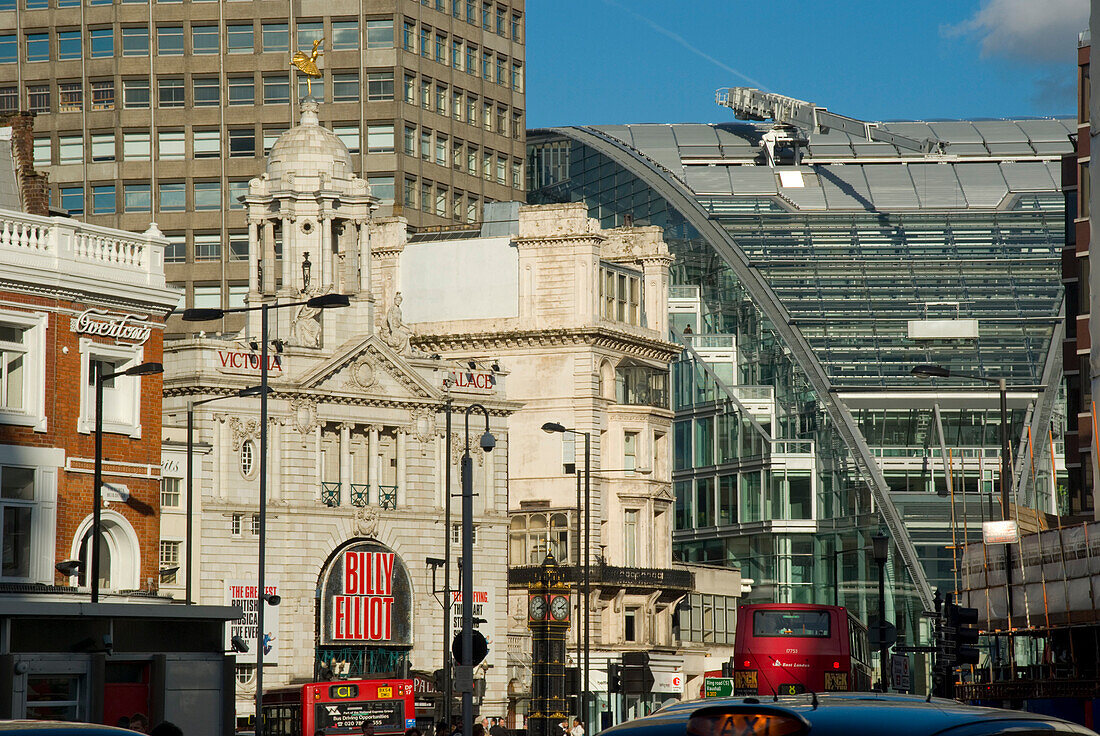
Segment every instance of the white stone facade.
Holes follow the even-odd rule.
[[[369,244],[392,224],[369,222],[376,202],[364,181],[346,172],[346,149],[332,133],[318,126],[311,102],[305,102],[302,125],[287,132],[273,147],[268,174],[252,181],[246,201],[249,210],[251,273],[248,306],[284,304],[331,292],[349,295],[351,306],[322,313],[303,306],[272,310],[268,447],[266,578],[281,594],[273,664],[264,670],[264,688],[315,679],[318,670],[320,575],[335,553],[353,540],[373,540],[392,550],[407,566],[413,592],[412,619],[411,669],[430,672],[442,666],[443,612],[425,558],[441,558],[453,532],[445,528],[445,467],[451,467],[454,494],[458,494],[463,411],[471,399],[456,394],[452,446],[444,444],[446,371],[439,360],[413,353],[392,293],[385,319],[375,320]],[[196,337],[167,346],[165,422],[178,442],[188,402],[222,395],[226,399],[195,409],[196,442],[210,447],[197,458],[195,508],[199,517],[194,588],[199,602],[226,603],[228,581],[256,581],[258,540],[251,527],[258,510],[259,399],[236,397],[237,390],[259,384],[258,352],[248,343],[260,341],[259,312],[251,312],[247,333],[231,338]],[[506,576],[508,415],[516,406],[506,402],[502,380],[476,398],[489,409],[497,448],[487,455],[474,443],[475,587],[490,594],[481,630],[490,641],[490,655],[475,675],[486,680],[485,712],[503,712],[506,684]],[[238,687],[238,713],[251,713],[254,690],[246,682]],[[458,544],[453,544],[452,587],[458,588]],[[461,522],[458,498],[453,503],[452,524]],[[309,253],[310,277],[306,284],[302,265]]]

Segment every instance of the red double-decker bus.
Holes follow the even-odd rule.
[[[415,724],[415,711],[412,679],[394,679],[390,680],[352,680],[310,683],[271,690],[264,693],[262,703],[264,721],[263,736],[304,736],[348,734],[361,734],[361,724],[368,722],[373,726],[376,736],[400,736]]]
[[[740,606],[735,637],[734,686],[736,695],[786,695],[807,692],[870,690],[871,676],[867,628],[844,607],[803,604],[756,604]]]

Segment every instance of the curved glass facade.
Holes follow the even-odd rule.
[[[865,482],[807,375],[757,302],[768,295],[753,294],[685,214],[659,195],[646,170],[664,172],[729,234],[805,338],[880,466],[932,588],[956,589],[954,547],[977,538],[998,488],[1000,415],[994,394],[981,387],[963,396],[946,383],[931,389],[910,374],[914,364],[930,363],[1007,378],[1010,384],[1028,384],[1012,395],[1012,436],[1019,437],[1035,403],[1061,300],[1059,258],[1064,226],[1063,202],[1054,182],[1056,154],[1070,147],[1061,121],[1026,121],[998,134],[1006,147],[1027,162],[991,161],[997,131],[983,129],[964,145],[982,147],[948,164],[906,160],[890,146],[840,142],[837,135],[812,137],[806,151],[823,161],[773,168],[760,164],[756,146],[764,126],[610,126],[597,131],[630,146],[640,165],[629,169],[614,160],[580,129],[537,130],[528,136],[528,189],[530,203],[583,201],[602,226],[659,225],[674,256],[669,319],[686,350],[673,369],[675,552],[684,561],[739,565],[754,585],[747,599],[843,604],[864,616],[877,605],[877,570],[870,554],[870,538],[882,525]],[[886,571],[892,588],[887,614],[909,643],[922,639],[921,604],[900,560],[892,558]],[[1042,508],[1052,496],[1049,471],[1038,470],[1029,498]]]

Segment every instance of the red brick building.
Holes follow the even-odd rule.
[[[165,287],[163,268],[164,239],[154,225],[142,235],[82,224],[67,217],[48,217],[42,178],[31,170],[30,116],[14,116],[0,135],[0,178],[7,172],[7,181],[0,181],[0,516],[0,584],[88,585],[84,572],[67,578],[54,569],[59,561],[87,558],[92,510],[96,371],[116,372],[140,363],[162,361],[164,316],[178,303],[178,293]],[[103,591],[156,590],[159,576],[159,492],[161,441],[161,376],[110,378],[104,385],[104,496],[100,578]]]

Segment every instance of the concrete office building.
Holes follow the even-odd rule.
[[[264,158],[276,138],[296,122],[307,81],[288,66],[295,49],[310,55],[315,39],[325,39],[317,63],[324,76],[312,82],[312,93],[322,105],[323,123],[334,130],[352,153],[352,170],[370,183],[385,216],[398,209],[415,227],[479,219],[483,202],[522,198],[524,147],[524,0],[394,0],[214,1],[192,0],[0,0],[0,113],[22,109],[36,113],[35,167],[49,174],[51,205],[89,223],[141,231],[154,219],[170,241],[166,253],[167,279],[187,292],[183,306],[240,305],[248,289],[248,238],[241,196],[264,167]],[[169,335],[189,329],[175,316],[169,320]],[[236,330],[244,323],[233,319],[209,329]]]
[[[1073,124],[1058,120],[889,123],[862,129],[906,139],[898,145],[784,122],[576,127],[529,132],[529,202],[582,201],[605,228],[626,222],[660,225],[677,261],[671,271],[670,322],[687,347],[673,371],[675,520],[673,549],[685,561],[738,566],[753,584],[749,600],[841,602],[865,617],[877,600],[869,537],[885,525],[895,542],[887,570],[892,589],[887,615],[910,642],[926,633],[919,616],[935,589],[956,589],[952,544],[976,536],[983,518],[998,518],[999,412],[996,387],[941,379],[930,385],[910,373],[917,363],[1008,378],[1015,466],[1014,509],[1056,511],[1049,447],[1054,446],[1056,483],[1064,484],[1057,396],[1061,372],[1059,255],[1065,222],[1058,172]]]

